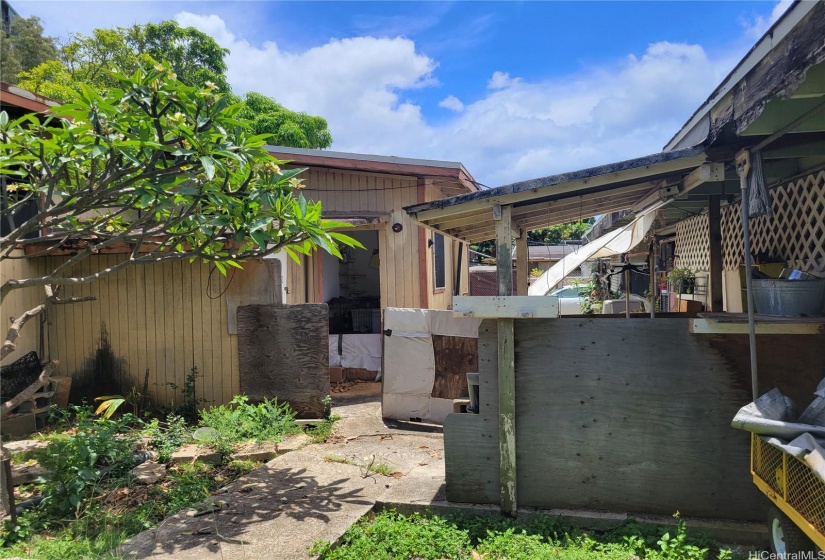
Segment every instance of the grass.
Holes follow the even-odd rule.
[[[107,488],[102,488],[93,500],[88,501],[76,515],[55,520],[48,510],[39,508],[26,511],[20,516],[18,525],[0,538],[0,557],[13,556],[37,558],[59,558],[67,560],[104,556],[134,534],[152,527],[170,515],[203,502],[218,488],[248,472],[246,466],[229,466],[217,467],[196,462],[192,464],[181,464],[170,469],[167,479],[160,484],[149,486],[128,485],[125,480],[115,481]]]
[[[679,519],[676,527],[668,530],[654,529],[631,521],[616,530],[600,532],[587,532],[565,527],[558,518],[538,516],[526,522],[502,517],[460,516],[442,516],[431,514],[405,516],[391,511],[386,511],[366,517],[348,529],[338,547],[326,542],[317,542],[309,551],[324,560],[398,560],[409,559],[432,560],[450,559],[463,560],[523,560],[546,559],[573,560],[733,560],[733,553],[706,539],[690,537],[683,521]]]
[[[306,428],[306,432],[311,438],[314,443],[325,443],[330,437],[334,429],[334,425],[336,421],[340,420],[340,416],[332,415],[323,420],[321,423],[313,425],[308,425]]]

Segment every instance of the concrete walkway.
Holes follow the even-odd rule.
[[[125,558],[152,558],[199,559],[215,557],[230,559],[309,559],[308,548],[318,540],[333,541],[339,538],[349,526],[369,511],[378,501],[426,504],[443,500],[444,476],[443,441],[440,433],[424,433],[384,424],[380,415],[380,397],[374,385],[364,394],[368,384],[359,386],[360,392],[345,393],[334,399],[334,413],[342,417],[330,442],[310,445],[277,458],[225,488],[212,499],[216,512],[198,515],[192,510],[179,513],[163,522],[159,527],[137,535],[121,547],[120,552]],[[393,477],[367,472],[366,464],[391,466]]]

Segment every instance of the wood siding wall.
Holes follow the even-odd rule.
[[[447,288],[438,292],[433,289],[432,252],[425,244],[426,259],[420,259],[419,227],[402,208],[420,202],[444,198],[443,193],[428,180],[421,190],[416,178],[320,169],[310,169],[301,175],[306,185],[303,192],[306,197],[320,201],[326,211],[373,214],[383,213],[387,222],[376,225],[366,226],[362,229],[377,229],[379,234],[379,248],[381,267],[381,307],[421,308],[421,279],[427,279],[428,308],[447,309],[451,304],[457,257],[457,242],[447,239],[445,245],[446,278]],[[318,285],[318,258],[302,258],[301,266],[289,260],[287,274],[287,303],[320,303]],[[466,247],[463,256],[462,290],[466,292],[469,262]],[[403,228],[401,232],[392,232],[391,225],[399,222]],[[420,262],[426,262],[427,270],[421,274]],[[427,230],[425,240],[431,236]]]
[[[142,387],[145,371],[149,368],[149,393],[154,402],[164,404],[180,400],[180,392],[175,392],[167,383],[181,385],[194,364],[201,375],[197,386],[198,396],[207,399],[207,405],[226,403],[239,392],[237,335],[229,335],[227,298],[234,288],[226,289],[228,284],[242,285],[245,274],[252,274],[257,262],[246,263],[247,271],[229,272],[226,278],[206,264],[172,261],[157,264],[128,266],[96,282],[65,288],[65,296],[95,296],[96,301],[54,307],[49,311],[45,330],[46,346],[45,359],[60,359],[58,374],[72,376],[84,367],[85,361],[93,358],[104,324],[115,356],[124,360],[131,382],[138,387]],[[3,263],[3,276],[26,277],[39,270],[51,270],[67,257],[47,257]],[[3,306],[3,316],[16,316],[39,303],[41,290],[31,288],[11,294]],[[32,320],[23,331],[18,349],[5,363],[38,348],[39,328]],[[124,259],[125,255],[101,255],[84,260],[78,273],[85,274],[112,266]]]

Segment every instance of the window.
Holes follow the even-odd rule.
[[[445,255],[444,236],[437,233],[433,233],[433,245],[434,267],[434,289],[444,289],[446,286],[445,263]]]

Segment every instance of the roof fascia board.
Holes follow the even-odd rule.
[[[294,164],[337,169],[421,177],[445,177],[454,179],[472,192],[479,190],[473,177],[460,162],[453,162],[346,153],[342,152],[325,152],[321,150],[306,150],[267,145],[265,149],[276,158],[288,161]]]
[[[452,178],[458,180],[460,170],[456,168],[447,168],[419,165],[370,161],[306,155],[298,155],[269,150],[270,154],[279,159],[287,161],[292,164],[301,166],[320,167],[356,171],[372,172],[405,176],[427,176]]]
[[[39,113],[43,113],[48,111],[53,107],[60,104],[47,99],[17,87],[4,83],[0,87],[2,94],[0,98],[4,104],[11,105],[24,109]],[[23,93],[30,93],[31,97],[21,94]],[[13,90],[18,90],[19,92]],[[51,101],[51,103],[46,102]]]
[[[664,151],[670,151],[682,146],[684,139],[689,138],[693,145],[705,139],[696,139],[702,135],[693,130],[700,126],[709,126],[709,116],[714,106],[720,101],[772,50],[789,34],[804,17],[814,9],[819,2],[796,0],[794,4],[784,13],[752,48],[709,97],[665,146]],[[708,123],[702,123],[706,118]]]

